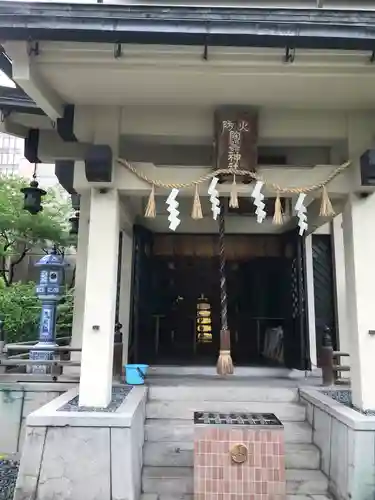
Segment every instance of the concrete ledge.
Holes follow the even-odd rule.
[[[328,396],[323,394],[321,390],[309,388],[305,389],[300,388],[300,398],[303,402],[310,403],[344,424],[350,428],[356,430],[362,430],[375,431],[375,416],[366,416],[350,408]],[[324,390],[330,390],[328,388]]]
[[[313,429],[313,443],[321,450],[321,467],[329,480],[329,491],[336,500],[366,500],[375,498],[375,417],[364,415],[352,409],[324,394],[319,390],[312,388],[300,388],[300,400],[306,404],[307,410],[307,418]]]
[[[137,408],[146,397],[147,391],[146,386],[132,387],[132,389],[118,409],[114,413],[96,412],[91,412],[59,411],[59,409],[78,395],[78,386],[72,389],[55,399],[38,410],[29,415],[26,422],[28,426],[39,427],[57,426],[84,427],[123,427],[121,428],[131,427],[134,416]]]
[[[144,427],[147,388],[143,386],[133,388],[115,412],[69,411],[59,411],[61,407],[78,395],[78,388],[74,388],[34,412],[27,418],[26,435],[15,492],[14,500],[50,500],[54,498],[69,498],[69,500],[139,500],[141,491],[141,474],[143,462]]]
[[[13,454],[21,452],[24,439],[25,421],[27,416],[31,413],[44,405],[72,387],[72,383],[34,382],[0,382],[0,454]]]
[[[12,391],[35,392],[45,392],[62,393],[68,390],[73,387],[78,383],[74,382],[25,382],[21,381],[13,382],[0,382],[0,391]]]

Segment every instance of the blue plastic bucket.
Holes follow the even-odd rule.
[[[144,384],[145,376],[147,372],[149,365],[143,364],[126,364],[125,367],[126,379],[126,383],[130,385],[142,385]]]

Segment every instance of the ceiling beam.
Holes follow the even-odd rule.
[[[45,163],[53,163],[57,160],[77,160],[85,157],[90,144],[77,142],[66,142],[58,135],[57,131],[42,131],[41,129],[39,137],[39,146],[38,155],[41,161]]]
[[[12,135],[19,137],[23,137],[23,138],[27,137],[28,132],[28,128],[23,125],[19,124],[21,123],[16,123],[10,120],[10,119],[9,115],[8,117],[4,118],[2,122],[0,122],[0,132],[7,134]]]
[[[321,182],[334,170],[337,165],[317,166],[310,169],[266,168],[259,167],[258,173],[267,181],[262,192],[266,197],[275,196],[276,189],[271,187],[271,183],[286,188],[296,188],[302,185],[309,186]],[[137,164],[133,163],[137,170],[150,179],[156,179],[161,182],[168,183],[191,183],[192,187],[181,190],[181,196],[192,196],[194,181],[212,170],[206,167],[197,167],[193,169],[176,167],[157,167],[151,163]],[[118,165],[116,172],[117,187],[127,195],[148,196],[150,192],[150,185],[139,178],[123,166]],[[339,197],[351,192],[350,177],[348,170],[337,177],[329,184],[330,195]],[[84,168],[76,171],[75,182],[75,187],[78,191],[90,187],[84,174]],[[231,183],[225,183],[218,186],[219,196],[229,196],[231,191]],[[251,191],[250,185],[237,184],[238,196],[248,196]],[[208,181],[200,185],[200,194],[207,193]],[[164,195],[169,193],[168,189],[157,188],[157,194]]]
[[[135,162],[153,163],[157,165],[185,165],[193,166],[212,165],[213,158],[212,154],[213,150],[212,145],[192,144],[157,143],[142,137],[138,139],[129,139],[122,137],[120,141],[119,153],[120,157],[126,158],[130,161]]]
[[[13,79],[23,90],[46,114],[52,121],[57,121],[57,119],[64,117],[64,102],[55,91],[40,75],[33,60],[37,55],[37,47],[31,50],[29,42],[23,41],[7,42],[4,46],[6,52],[12,61]]]
[[[320,215],[321,199],[317,198],[312,201],[308,207],[307,214],[307,221],[308,225],[307,234],[313,234],[316,230],[332,220],[332,217],[324,217]],[[343,196],[339,198],[332,198],[331,196],[331,201],[335,214],[341,214],[345,206],[347,198],[346,196]]]
[[[23,127],[9,121],[8,132],[20,136],[25,137],[25,156],[31,162],[35,161],[46,163],[54,163],[61,160],[65,161],[69,160],[74,161],[85,158],[90,145],[86,143],[72,142],[65,142],[59,135],[56,130],[25,129],[25,127],[17,129],[16,127]],[[6,119],[3,125],[8,122]],[[13,132],[10,131],[15,127]]]
[[[192,138],[190,143],[186,143],[182,138],[174,137],[143,135],[134,136],[124,135],[120,137],[119,156],[132,162],[153,163],[158,166],[166,166],[170,165],[179,166],[213,166],[213,148],[212,139],[203,144]],[[301,167],[311,167],[318,163],[327,164],[330,160],[330,147],[326,145],[316,146],[291,146],[287,147],[275,145],[266,147],[261,145],[258,148],[258,163],[262,165],[297,165]]]

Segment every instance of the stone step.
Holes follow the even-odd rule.
[[[305,421],[306,411],[304,406],[296,403],[274,402],[264,401],[266,402],[241,402],[235,401],[231,402],[205,401],[174,401],[152,400],[146,404],[146,418],[151,419],[171,419],[188,420],[192,421],[194,412],[197,411],[206,411],[228,413],[234,412],[265,413],[273,413],[282,421]]]
[[[234,374],[227,378],[218,376],[216,371],[216,367],[214,364],[210,366],[176,366],[166,365],[150,366],[148,370],[147,375],[150,381],[156,378],[156,383],[160,383],[161,379],[177,380],[185,382],[187,380],[194,380],[209,379],[214,380],[216,384],[228,382],[235,380],[236,382],[246,378],[248,383],[253,384],[258,382],[260,378],[264,379],[273,378],[277,379],[279,385],[288,384],[288,377],[295,377],[297,376],[304,377],[304,372],[293,370],[283,367],[253,367],[235,366]]]
[[[219,384],[211,385],[207,384],[197,385],[168,385],[164,386],[158,385],[150,385],[148,395],[149,400],[173,401],[211,401],[234,402],[242,401],[263,402],[298,402],[298,388],[271,387],[244,385],[233,385],[233,381],[230,385],[224,385]]]
[[[166,420],[155,420],[151,419],[146,421],[145,428],[145,440],[153,442],[180,442],[193,441],[194,437],[194,424],[181,420],[176,420],[172,419]],[[312,427],[306,422],[284,422],[284,427],[285,443],[312,443]]]
[[[160,495],[176,495],[193,494],[193,468],[189,467],[147,467],[146,465],[143,469],[142,480],[142,485],[143,493],[156,493]],[[328,481],[327,477],[321,472],[316,470],[300,470],[290,469],[286,471],[287,487],[287,493],[290,495],[324,495],[327,493]]]
[[[145,493],[141,495],[141,500],[194,500],[194,495],[190,494],[183,494],[165,495],[161,495],[150,493]],[[331,497],[324,495],[288,495],[285,500],[330,500]]]
[[[194,444],[192,440],[187,442],[175,442],[171,443],[163,442],[145,442],[143,452],[143,462],[145,466],[158,466],[193,467],[194,463]],[[318,450],[313,444],[288,444],[286,447],[285,463],[287,469],[319,469],[320,463],[320,455]]]
[[[177,493],[174,495],[159,495],[156,493],[143,493],[141,496],[141,500],[194,500],[194,495],[184,494],[180,495]],[[331,497],[324,495],[288,495],[285,500],[330,500]]]

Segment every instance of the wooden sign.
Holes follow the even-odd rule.
[[[235,168],[233,169],[255,171],[257,163],[257,150],[258,132],[257,113],[253,110],[247,110],[235,108],[224,108],[216,111],[215,116],[214,130],[215,138],[215,152],[214,159],[215,163],[214,168],[218,169]],[[250,177],[243,180],[250,181]]]

